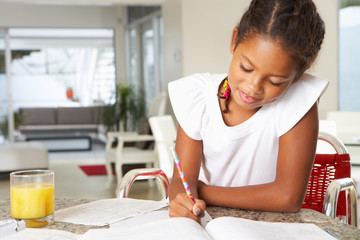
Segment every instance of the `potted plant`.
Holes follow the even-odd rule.
[[[18,110],[20,111],[14,112],[14,127],[16,131],[19,127],[19,126],[23,124],[24,118],[24,114],[22,109]],[[6,139],[8,136],[8,121],[7,117],[2,120],[4,121],[0,121],[0,136],[3,135]]]
[[[115,99],[114,103],[106,106],[103,111],[103,121],[108,131],[112,130],[121,131],[134,131],[138,128],[137,124],[140,119],[145,116],[145,109],[146,107],[144,93],[142,90],[136,91],[133,86],[122,84],[118,84],[114,95]]]

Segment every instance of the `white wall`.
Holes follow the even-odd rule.
[[[93,28],[102,27],[115,27],[116,20],[115,8],[96,6],[78,6],[48,5],[14,4],[0,3],[0,26],[11,27],[89,27]]]
[[[163,60],[164,66],[163,73],[163,77],[165,84],[164,86],[167,86],[167,83],[175,79],[182,78],[180,77],[184,76],[183,63],[185,62],[183,58],[183,47],[182,16],[182,0],[170,0],[165,2],[162,6],[163,26],[164,31],[163,40]]]
[[[214,0],[168,0],[163,4],[164,30],[164,34],[167,39],[178,38],[180,31],[182,41],[170,42],[164,42],[164,49],[169,50],[164,53],[169,61],[165,61],[164,73],[165,81],[169,82],[183,76],[198,72],[210,72],[214,73],[227,72],[229,63],[231,58],[230,51],[230,41],[232,30],[237,24],[248,5],[251,0],[228,0],[224,1]],[[338,105],[337,82],[338,84],[338,33],[337,26],[338,0],[314,0],[323,19],[326,25],[326,31],[325,40],[317,62],[310,71],[320,77],[328,79],[331,83],[329,88],[322,98],[320,104],[320,117],[324,118],[327,110],[336,110]],[[175,49],[181,49],[181,63],[174,64],[173,57]],[[181,9],[181,15],[177,14]],[[175,66],[179,68],[174,71]],[[173,35],[176,29],[178,31]],[[181,16],[180,23],[178,22]]]
[[[228,0],[224,1],[212,0],[183,0],[183,16],[184,67],[184,74],[187,75],[198,72],[207,72],[218,73],[227,72],[231,58],[230,49],[230,43],[233,28],[237,25],[247,6],[250,0]]]
[[[333,110],[338,110],[338,77],[339,73],[338,56],[338,14],[339,4],[338,0],[314,0],[319,12],[325,23],[326,29],[325,37],[323,45],[318,57],[317,61],[309,72],[314,74],[322,78],[328,79],[330,82],[329,88],[327,90],[320,100],[319,110],[320,114],[320,118],[325,119],[326,117],[326,112]]]

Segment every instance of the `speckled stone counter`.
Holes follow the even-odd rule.
[[[46,227],[44,228],[52,229],[63,230],[79,234],[83,234],[89,230],[89,229],[102,228],[108,228],[108,226],[104,227],[101,227],[85,225],[76,224],[61,222],[56,221],[56,210],[57,210],[73,206],[90,202],[95,200],[81,199],[55,199],[55,220],[54,224]],[[10,200],[3,200],[5,201],[0,201],[0,220],[10,219],[11,218],[10,211]]]
[[[302,223],[312,223],[324,230],[332,233],[333,235],[342,240],[348,239],[355,240],[360,240],[360,229],[344,223],[338,221],[318,212],[310,209],[302,209],[296,213],[288,213],[268,212],[248,210],[235,209],[231,208],[217,207],[207,207],[208,212],[212,218],[227,216],[239,217],[248,219],[252,220],[272,222]]]
[[[315,224],[324,230],[330,231],[334,235],[340,239],[344,240],[347,239],[360,239],[360,229],[354,227],[340,222],[315,211],[307,209],[303,209],[297,213],[282,213],[268,212],[244,210],[220,207],[215,207],[209,206],[207,209],[208,213],[214,218],[225,216],[229,216],[240,217],[248,219],[260,221],[277,222],[304,223],[311,223]],[[75,233],[82,234],[92,228],[108,228],[106,227],[100,227],[58,222],[56,220],[56,211],[55,213],[55,223],[47,228],[52,229],[64,230]],[[94,200],[80,199],[55,199],[55,211],[61,209],[93,201]],[[0,220],[10,219],[10,200],[0,201]]]

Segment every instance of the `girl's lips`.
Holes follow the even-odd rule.
[[[247,95],[242,91],[240,89],[239,93],[240,91],[240,96],[243,102],[247,104],[252,104],[258,101],[258,99],[251,97]]]

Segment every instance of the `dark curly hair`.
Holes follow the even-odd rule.
[[[278,41],[283,48],[290,53],[291,57],[296,61],[298,67],[297,70],[298,74],[302,73],[312,65],[317,56],[324,38],[325,30],[324,22],[318,13],[315,5],[312,0],[252,0],[248,9],[244,14],[238,26],[237,44],[236,45],[252,34],[259,34],[274,40]]]

